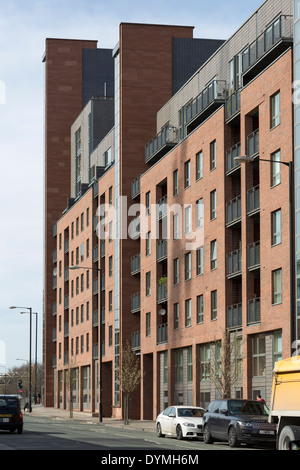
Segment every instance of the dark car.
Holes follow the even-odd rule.
[[[19,434],[21,434],[23,430],[23,415],[21,411],[21,402],[19,396],[15,395],[0,395],[0,429],[4,430],[8,430],[13,433],[16,429]]]
[[[231,447],[236,447],[243,443],[249,444],[267,442],[275,444],[276,440],[276,424],[268,422],[268,417],[269,411],[266,405],[262,402],[239,399],[224,399],[211,402],[206,413],[204,415],[203,439],[205,443],[210,444],[216,441],[227,441]]]

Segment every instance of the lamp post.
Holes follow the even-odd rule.
[[[99,389],[100,387],[99,394],[99,423],[103,421],[102,398],[102,298],[101,300],[102,294],[102,279],[101,281],[102,273],[102,269],[100,268],[91,267],[73,266],[69,266],[69,269],[73,270],[80,269],[91,270],[95,270],[98,272],[99,282],[99,323],[98,327],[99,331],[99,341],[100,345],[99,350]]]
[[[270,163],[278,163],[287,166],[289,169],[289,232],[290,248],[289,252],[290,260],[290,326],[291,348],[291,357],[293,354],[293,346],[295,339],[295,329],[294,306],[294,301],[293,297],[294,289],[294,280],[293,257],[294,233],[294,223],[293,200],[293,162],[291,161],[287,162],[274,160],[271,159],[255,158],[247,156],[242,156],[238,157],[235,157],[234,160],[239,163],[252,163],[255,161],[262,161]]]
[[[31,348],[32,338],[32,308],[30,307],[21,307],[11,306],[8,308],[13,309],[24,309],[29,310],[30,316],[30,328],[29,355],[29,412],[32,412],[31,390],[31,352],[32,346]]]
[[[35,344],[35,396],[37,396],[37,346],[38,328],[38,313],[36,312],[32,312],[33,315],[36,315],[36,327]],[[19,312],[22,314],[29,313],[27,312]]]

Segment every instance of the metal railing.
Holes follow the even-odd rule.
[[[231,224],[237,221],[241,218],[241,196],[238,196],[226,203],[226,224]]]
[[[240,111],[241,107],[241,90],[239,89],[233,93],[226,99],[225,108],[225,120],[228,120],[233,116]]]
[[[226,154],[226,173],[230,172],[232,170],[237,167],[240,167],[240,163],[234,160],[235,158],[241,156],[241,146],[240,142],[238,143],[227,151]]]
[[[140,292],[136,293],[131,295],[131,312],[133,313],[135,312],[140,311],[140,304],[141,306],[140,299]]]
[[[247,136],[247,156],[251,157],[258,154],[259,152],[259,129],[257,129]]]
[[[167,205],[167,195],[165,195],[157,201],[157,219],[160,219],[167,215],[168,206]]]
[[[157,302],[160,302],[167,301],[168,296],[167,293],[167,281],[162,281],[164,282],[159,282],[157,286]]]
[[[145,146],[145,162],[147,163],[157,152],[161,150],[169,144],[173,144],[174,145],[178,143],[178,136],[177,129],[171,126],[166,126]]]
[[[138,274],[136,273],[140,272],[141,263],[140,260],[140,253],[137,254],[131,257],[131,274]]]
[[[220,100],[225,101],[226,97],[226,81],[222,80],[213,80],[198,96],[185,106],[186,114],[186,120],[187,124],[200,114],[203,111],[213,102],[216,100]]]
[[[157,242],[157,261],[160,261],[166,258],[167,256],[167,241],[168,240],[164,239]]]
[[[235,275],[240,273],[242,269],[242,250],[238,249],[226,255],[226,275],[229,276]]]
[[[242,305],[241,303],[237,303],[227,307],[227,311],[226,322],[227,328],[242,326]]]
[[[165,324],[157,325],[157,344],[167,343],[168,341],[168,325],[167,323],[163,323]]]
[[[260,241],[258,241],[248,245],[248,269],[252,269],[260,266]]]
[[[247,320],[248,324],[261,322],[260,321],[261,317],[261,315],[260,298],[256,298],[248,300],[248,307]]]
[[[131,335],[131,346],[132,350],[135,350],[140,349],[141,345],[140,338],[140,331],[136,331],[138,332],[133,332]]]
[[[131,198],[135,198],[136,196],[140,194],[140,176],[137,176],[131,183]]]
[[[260,208],[260,200],[259,185],[256,186],[252,188],[247,191],[247,212],[248,214],[259,210]]]

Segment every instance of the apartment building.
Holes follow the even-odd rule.
[[[236,397],[253,397],[259,392],[269,401],[274,361],[290,355],[298,335],[299,317],[297,306],[297,197],[297,103],[294,110],[293,82],[298,78],[297,29],[300,15],[298,1],[268,0],[226,41],[193,39],[193,27],[121,24],[119,42],[105,57],[95,43],[80,43],[75,62],[82,75],[77,88],[68,91],[77,95],[79,110],[67,118],[64,139],[67,147],[57,155],[57,166],[64,168],[56,192],[45,184],[51,210],[47,218],[49,227],[45,290],[45,348],[46,395],[49,406],[68,408],[71,388],[74,409],[97,412],[99,408],[99,373],[102,378],[102,403],[104,416],[122,417],[122,393],[120,389],[120,354],[127,339],[141,362],[141,384],[132,397],[130,406],[131,416],[137,419],[154,419],[157,413],[170,404],[191,404],[204,406],[225,392]],[[67,49],[72,42],[47,40],[49,51],[54,44],[58,52],[67,56],[51,59],[49,70],[62,60],[64,70],[70,66]],[[54,113],[50,119],[46,114],[46,131],[52,142],[60,140],[48,125],[57,118]],[[226,341],[232,346],[234,361],[224,369]],[[51,103],[54,93],[46,81],[46,102]],[[48,148],[45,160],[54,165],[53,155]],[[97,83],[97,67],[102,78]],[[225,391],[218,386],[227,381]]]

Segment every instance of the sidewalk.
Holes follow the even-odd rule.
[[[142,431],[146,431],[155,432],[155,421],[130,420],[129,424],[127,425],[124,424],[123,420],[112,418],[103,418],[102,424],[99,422],[99,418],[92,416],[92,413],[86,412],[73,411],[73,418],[70,418],[70,411],[51,407],[45,407],[42,405],[36,405],[32,404],[32,412],[30,413],[26,411],[24,414],[25,420],[27,415],[34,417],[48,417],[55,420],[56,419],[79,421],[85,421],[89,423],[92,423],[101,425],[117,427]]]

